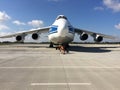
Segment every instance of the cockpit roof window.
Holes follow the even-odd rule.
[[[57,20],[62,18],[66,20],[67,20],[67,17],[66,17],[62,15],[61,15],[57,17]]]

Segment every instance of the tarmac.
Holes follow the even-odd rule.
[[[70,53],[66,54],[65,55],[61,54],[59,50],[55,50],[55,48],[48,48],[49,44],[14,44],[6,45],[8,44],[4,45],[0,45],[0,90],[120,90],[120,45],[118,44],[72,44],[70,48]]]

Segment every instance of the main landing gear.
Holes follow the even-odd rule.
[[[53,48],[53,43],[51,42],[49,46],[51,48]]]

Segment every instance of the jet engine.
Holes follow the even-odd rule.
[[[103,37],[99,35],[97,35],[94,37],[94,41],[99,42],[103,41]]]
[[[83,41],[88,39],[88,34],[87,34],[83,32],[80,36],[80,40],[84,40]]]
[[[25,38],[26,37],[22,35],[18,35],[17,37],[16,35],[16,41],[21,42],[23,42]]]
[[[36,40],[39,39],[39,34],[37,33],[33,33],[32,35],[32,39]]]

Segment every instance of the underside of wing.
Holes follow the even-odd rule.
[[[102,38],[114,39],[116,38],[112,36],[99,33],[89,31],[77,28],[75,28],[75,33],[81,34],[80,35],[80,39],[82,40],[86,40],[88,37],[88,35],[92,36],[94,39],[94,41],[99,42],[100,42],[104,39]]]
[[[18,32],[13,34],[2,36],[0,36],[0,38],[8,38],[15,37],[17,42],[24,42],[25,36],[29,35],[27,34],[32,34],[32,39],[37,40],[39,38],[39,34],[43,33],[47,33],[49,31],[50,27],[51,26],[37,29],[33,29],[28,31]]]

